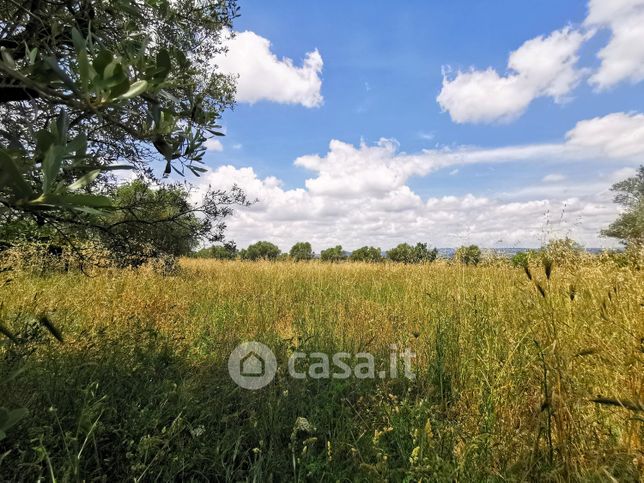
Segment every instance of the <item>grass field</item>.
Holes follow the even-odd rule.
[[[71,273],[40,276],[14,272],[0,290],[2,318],[19,343],[1,339],[0,407],[29,409],[29,415],[8,430],[0,445],[0,480],[73,480],[132,481],[205,480],[306,481],[513,481],[530,480],[639,481],[644,473],[642,402],[644,398],[644,273],[594,259],[568,267],[555,263],[549,280],[542,265],[531,266],[531,281],[524,271],[504,264],[470,267],[442,262],[420,266],[388,264],[255,263],[183,260],[178,275],[165,276],[149,271],[102,271],[89,276]],[[390,344],[413,349],[416,379],[292,379],[286,371],[286,360],[296,348],[305,352],[370,351],[379,363],[388,359]],[[231,350],[244,339],[262,341],[275,352],[279,366],[274,382],[254,392],[239,388],[228,376],[227,361]],[[62,344],[37,320],[42,313],[62,332]]]

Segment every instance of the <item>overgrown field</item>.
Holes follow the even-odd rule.
[[[75,273],[40,275],[6,272],[0,280],[1,318],[16,340],[0,337],[0,405],[8,409],[27,408],[29,412],[0,442],[0,479],[34,481],[38,478],[64,480],[145,481],[191,480],[320,481],[505,481],[530,480],[639,481],[644,473],[643,430],[644,372],[644,274],[596,259],[568,266],[555,263],[549,280],[542,265],[531,265],[530,274],[506,264],[470,267],[444,262],[414,266],[387,264],[256,263],[183,260],[178,275],[164,276],[151,271],[107,270],[87,276]],[[285,370],[290,352],[371,352],[379,364],[388,359],[390,344],[414,350],[416,379],[292,379]],[[274,350],[280,367],[273,383],[254,392],[239,388],[228,376],[227,361],[231,350],[244,339],[262,341]],[[43,313],[62,332],[62,344],[38,320]]]

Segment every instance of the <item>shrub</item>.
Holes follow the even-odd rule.
[[[566,262],[577,263],[585,252],[585,250],[579,243],[567,237],[562,239],[554,239],[548,242],[540,251],[541,256],[545,259],[548,259],[559,264]]]
[[[519,268],[524,268],[528,266],[529,258],[529,254],[526,252],[518,252],[511,258],[511,262],[514,267]]]
[[[456,260],[467,265],[477,265],[481,260],[481,252],[480,248],[476,245],[471,245],[467,246],[462,246],[457,249],[454,256],[455,260]]]
[[[267,241],[261,241],[250,245],[245,249],[240,251],[240,258],[247,260],[257,260],[261,259],[270,260],[275,260],[281,253],[280,249],[275,245]]]
[[[238,254],[237,248],[235,242],[228,242],[221,245],[214,245],[210,247],[199,250],[193,255],[197,258],[211,258],[223,260],[233,260],[237,258]]]
[[[354,261],[371,262],[379,262],[383,260],[382,254],[380,248],[373,247],[369,246],[364,246],[353,251],[350,256],[350,260]]]
[[[337,246],[326,249],[321,251],[320,257],[322,261],[335,262],[341,261],[347,258],[345,254],[341,245],[337,245]]]
[[[313,258],[313,253],[311,245],[309,242],[299,242],[294,244],[289,253],[291,258],[296,261],[309,260]]]
[[[413,247],[406,243],[402,243],[387,252],[387,257],[394,262],[407,263],[411,263],[432,262],[437,258],[438,252],[436,248],[429,250],[426,243],[417,243],[415,247]]]

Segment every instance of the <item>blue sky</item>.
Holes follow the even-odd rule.
[[[226,187],[237,182],[260,201],[253,207],[236,212],[227,235],[241,246],[264,238],[286,249],[297,240],[310,240],[316,250],[339,243],[349,250],[368,243],[386,249],[402,241],[422,241],[442,247],[474,242],[486,246],[538,246],[544,239],[570,235],[589,246],[609,246],[615,243],[599,237],[597,232],[618,214],[607,188],[616,180],[632,174],[644,154],[644,49],[633,42],[644,42],[644,6],[644,0],[530,1],[371,2],[243,1],[228,55],[213,61],[221,71],[239,75],[238,104],[222,118],[228,136],[211,146],[206,158],[212,170],[200,183]]]

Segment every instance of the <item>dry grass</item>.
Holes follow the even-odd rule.
[[[21,342],[0,347],[4,375],[22,366],[26,371],[2,387],[0,406],[29,408],[31,415],[0,444],[0,474],[32,480],[51,472],[59,479],[93,479],[106,472],[123,479],[299,479],[482,480],[602,480],[637,481],[644,472],[642,406],[644,399],[643,273],[593,259],[570,267],[531,265],[531,281],[524,271],[504,264],[470,267],[440,262],[425,266],[384,264],[256,263],[183,260],[179,275],[166,277],[150,271],[104,270],[91,277],[73,273],[38,276],[18,272],[0,290],[3,320]],[[288,356],[296,347],[309,352],[369,351],[386,360],[390,343],[415,350],[417,380],[331,381],[293,381],[283,371]],[[248,338],[265,342],[276,352],[281,368],[273,384],[257,392],[245,392],[232,384],[225,370],[228,355],[235,345]],[[44,335],[30,317],[45,314],[63,332],[64,344]],[[300,441],[292,428],[298,417],[305,417],[317,429]]]

